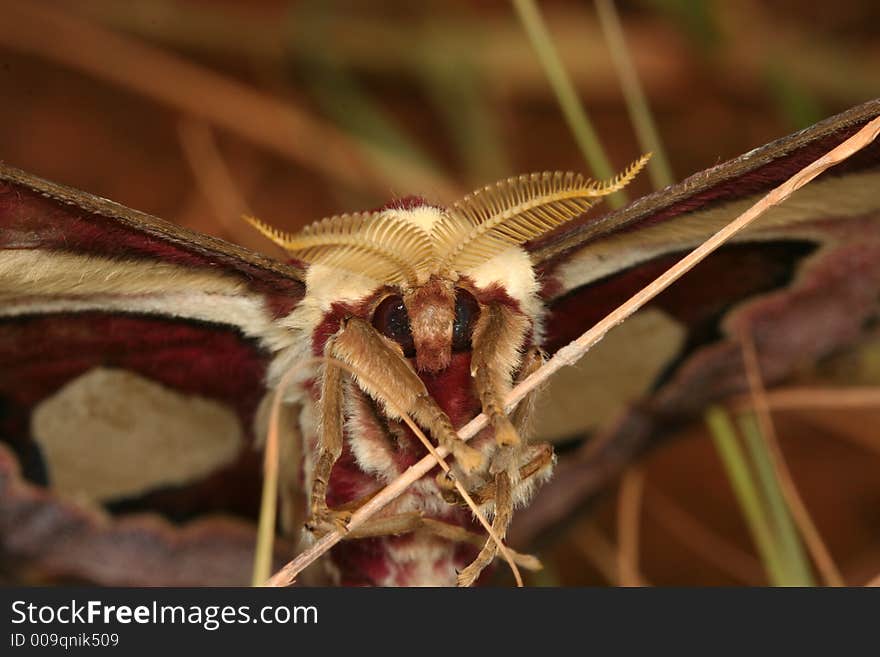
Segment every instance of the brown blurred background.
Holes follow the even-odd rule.
[[[294,228],[331,213],[375,207],[395,196],[415,193],[447,202],[471,188],[517,172],[550,169],[587,170],[511,4],[499,0],[442,2],[339,2],[260,0],[81,0],[66,2],[0,0],[0,160],[33,173],[277,256],[276,251],[237,219],[245,208],[279,227]],[[880,4],[872,0],[840,0],[836,2],[637,0],[617,3],[629,45],[677,180],[880,94]],[[761,583],[767,581],[713,446],[698,425],[684,437],[650,454],[641,505],[639,571],[643,583],[680,585]],[[780,435],[796,481],[847,582],[860,585],[880,572],[880,411],[809,411],[780,417]],[[616,169],[621,168],[639,154],[610,57],[591,1],[539,3],[556,45]],[[619,494],[611,490],[569,528],[539,546],[548,569],[532,583],[577,585],[621,582],[616,541]],[[869,350],[820,370],[824,375],[877,385],[880,371],[875,351]],[[632,197],[651,191],[644,175],[630,190]]]

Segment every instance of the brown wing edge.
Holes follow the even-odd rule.
[[[880,239],[866,239],[880,234],[880,214],[875,210],[836,227],[827,226],[828,237],[817,243],[817,249],[799,262],[790,285],[758,293],[754,298],[740,299],[717,320],[727,333],[716,341],[699,345],[680,359],[654,394],[636,405],[578,449],[561,459],[554,476],[530,506],[516,518],[510,534],[513,545],[524,546],[545,538],[591,500],[650,447],[688,417],[693,418],[706,403],[746,389],[740,346],[735,338],[737,331],[748,330],[757,347],[766,384],[782,381],[803,358],[821,358],[875,333],[880,311]],[[578,247],[617,231],[628,231],[694,211],[714,207],[771,189],[840,143],[880,113],[880,100],[872,100],[799,132],[753,150],[733,160],[690,176],[684,181],[638,200],[625,208],[594,219],[586,219],[529,246],[542,274],[551,278],[553,269]],[[837,176],[880,166],[880,143],[876,142],[823,175]],[[580,294],[580,290],[561,290],[557,285],[547,296]],[[700,281],[685,276],[677,293]],[[645,265],[639,265],[628,271],[633,274]]]
[[[304,269],[272,259],[226,241],[193,231],[159,218],[127,207],[113,201],[46,180],[0,161],[0,180],[24,187],[48,198],[93,214],[112,219],[124,226],[175,245],[183,249],[203,255],[218,257],[226,264],[240,269],[246,266],[248,271],[255,269],[301,282],[306,278]]]
[[[570,251],[613,231],[635,229],[643,221],[663,221],[678,215],[770,189],[850,136],[866,123],[880,114],[880,99],[874,99],[794,133],[752,150],[736,158],[692,175],[681,182],[643,197],[620,210],[596,217],[576,221],[542,239],[527,245],[534,261],[544,270],[549,270]],[[877,163],[880,159],[880,143],[876,143],[839,166],[830,169],[825,175],[838,175],[847,170]],[[783,166],[772,166],[783,159]]]

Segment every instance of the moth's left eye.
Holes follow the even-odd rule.
[[[415,348],[408,314],[402,297],[397,295],[387,297],[379,304],[374,313],[372,321],[373,326],[382,334],[400,345],[405,357],[409,358],[415,356]]]
[[[479,303],[470,293],[462,289],[456,290],[455,315],[453,329],[452,352],[466,351],[471,349],[471,339],[474,326],[480,314]]]

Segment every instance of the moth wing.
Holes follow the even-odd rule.
[[[600,431],[606,448],[583,447],[569,477],[564,461],[529,515],[553,514],[565,504],[540,502],[558,496],[583,497],[601,485],[594,466],[600,461],[608,474],[622,468],[645,443],[717,399],[746,389],[738,335],[747,331],[757,345],[764,380],[777,383],[795,369],[853,343],[870,332],[880,312],[880,145],[877,141],[795,193],[788,201],[759,218],[752,228],[714,253],[640,312],[609,333],[584,359],[551,382],[538,407],[541,437],[562,442]],[[774,187],[837,145],[880,114],[880,100],[872,101],[705,171],[602,217],[581,220],[529,247],[544,281],[543,294],[549,310],[546,346],[551,353],[582,333]]]
[[[253,552],[253,531],[247,518],[254,517],[259,497],[260,454],[255,445],[254,421],[265,393],[264,380],[271,353],[287,339],[276,321],[294,309],[303,294],[302,271],[112,203],[0,165],[0,544],[11,572],[26,573],[25,578],[122,584],[246,584]],[[196,518],[204,511],[214,515],[206,521]]]

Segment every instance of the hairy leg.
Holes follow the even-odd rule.
[[[467,472],[475,471],[482,463],[482,455],[459,438],[448,417],[429,393],[424,383],[406,359],[397,345],[381,335],[367,322],[355,318],[347,320],[333,341],[329,355],[346,363],[359,373],[356,377],[359,387],[385,406],[386,415],[393,417],[405,413],[451,451],[460,467]]]
[[[343,427],[344,423],[342,397],[343,391],[342,369],[330,360],[325,367],[322,381],[321,400],[321,429],[319,433],[318,455],[314,471],[311,495],[311,516],[306,528],[315,533],[323,533],[332,528],[345,529],[351,513],[343,510],[330,511],[326,499],[327,487],[333,466],[341,455],[343,447]],[[333,337],[328,342],[325,353],[332,353]]]

